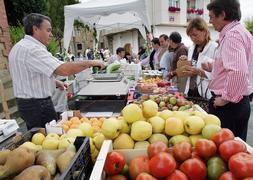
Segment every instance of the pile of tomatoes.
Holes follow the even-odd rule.
[[[130,161],[129,165],[126,164],[126,159],[121,153],[114,151],[108,153],[105,164],[104,169],[107,175],[107,180],[124,180],[128,179],[145,180],[153,180],[157,179],[172,180],[202,180],[206,179],[233,180],[241,179],[246,180],[253,180],[253,154],[248,154],[245,144],[234,139],[234,134],[229,130],[224,128],[214,135],[211,140],[203,139],[198,140],[193,148],[191,144],[185,141],[177,144],[173,148],[168,148],[164,143],[159,141],[149,145],[147,151],[147,155],[138,156]]]

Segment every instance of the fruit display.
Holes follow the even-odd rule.
[[[210,139],[198,139],[194,146],[188,141],[182,141],[169,148],[164,142],[160,141],[155,142],[148,145],[147,149],[143,150],[143,154],[140,153],[133,151],[130,156],[128,151],[112,151],[108,153],[105,160],[104,169],[106,175],[106,179],[137,179],[135,180],[148,179],[153,180],[160,179],[173,180],[177,179],[184,180],[202,180],[209,179],[213,180],[242,179],[253,179],[253,155],[247,152],[245,144],[240,141],[225,137],[226,135],[229,130],[221,128],[218,132],[214,132]],[[218,137],[224,137],[220,142],[220,144],[216,144],[214,140]]]
[[[165,81],[158,77],[154,78],[144,79],[138,81],[136,87],[136,89],[142,93],[147,93],[160,94],[164,94],[168,92],[168,89],[170,85],[170,82]]]

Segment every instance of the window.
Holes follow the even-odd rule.
[[[179,9],[180,5],[179,0],[169,0],[169,7],[178,7]]]
[[[80,44],[77,44],[77,50],[82,50],[82,44],[78,43]]]

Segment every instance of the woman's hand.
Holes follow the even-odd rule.
[[[213,68],[213,64],[209,62],[205,63],[202,63],[201,65],[202,69],[208,72],[211,72]]]
[[[194,76],[198,75],[199,73],[199,69],[196,68],[192,66],[186,65],[183,67],[184,69],[183,73],[187,76],[193,77]]]

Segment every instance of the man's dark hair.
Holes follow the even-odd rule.
[[[236,20],[240,21],[241,17],[241,15],[240,4],[238,0],[214,0],[206,6],[209,11],[213,11],[213,12],[217,18],[221,13],[222,15],[222,11],[226,12],[225,13],[225,19],[223,20],[231,21]]]
[[[51,24],[51,19],[47,16],[45,16],[41,14],[36,13],[32,13],[24,17],[23,22],[25,33],[25,34],[30,35],[32,36],[33,34],[33,26],[35,26],[39,28],[44,20],[46,20],[50,22]]]
[[[159,36],[159,39],[162,38],[166,41],[167,40],[170,38],[165,34],[163,34]]]
[[[160,43],[158,38],[153,38],[151,42],[155,43],[153,44],[158,44],[160,47]]]
[[[118,54],[122,52],[123,51],[125,51],[124,48],[120,47],[116,49],[116,54]]]
[[[172,32],[169,37],[169,39],[173,41],[173,42],[179,44],[177,43],[181,43],[182,38],[180,34],[177,32]]]

